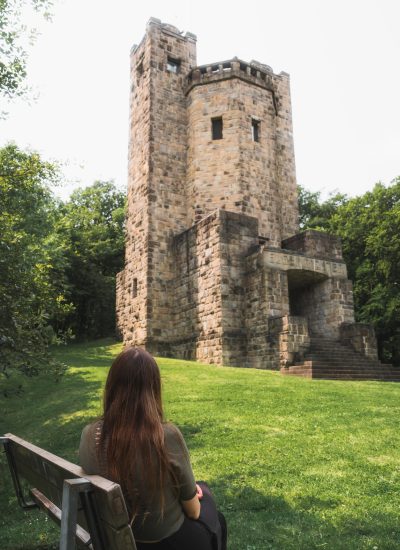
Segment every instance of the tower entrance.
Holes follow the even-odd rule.
[[[321,306],[321,298],[325,291],[325,287],[324,283],[328,280],[328,276],[324,274],[312,271],[304,270],[288,270],[287,274],[288,280],[289,305],[290,315],[305,317],[308,323],[310,334],[323,334],[326,323],[325,315],[325,311]]]

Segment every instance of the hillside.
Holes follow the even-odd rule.
[[[158,362],[162,371],[166,417],[180,427],[188,444],[196,477],[209,483],[228,522],[230,550],[298,549],[394,549],[400,546],[398,515],[400,507],[400,434],[398,428],[400,408],[400,384],[376,382],[315,381],[284,377],[275,372],[203,365],[187,361],[160,358]],[[87,344],[73,345],[57,350],[57,355],[71,366],[59,384],[45,377],[26,379],[24,395],[19,398],[1,399],[0,433],[11,432],[70,460],[75,461],[82,427],[100,413],[102,389],[109,365],[121,346],[104,340]],[[0,547],[4,550],[56,548],[57,532],[42,515],[20,511],[14,497],[3,455],[0,462],[2,485],[0,505]]]

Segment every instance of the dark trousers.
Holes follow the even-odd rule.
[[[185,517],[183,524],[178,531],[169,537],[156,543],[136,543],[138,550],[226,550],[227,530],[226,522],[222,513],[218,512],[212,495],[207,485],[202,482],[198,482],[203,491],[203,497],[201,501],[201,512],[199,520],[193,520]]]

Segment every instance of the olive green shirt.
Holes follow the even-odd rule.
[[[146,542],[162,540],[176,532],[182,526],[184,515],[180,501],[189,500],[196,495],[196,485],[187,448],[182,435],[178,428],[170,423],[163,424],[166,450],[178,482],[178,495],[169,479],[164,485],[164,507],[163,516],[161,515],[159,494],[150,499],[141,483],[140,467],[133,465],[135,479],[137,483],[139,495],[143,495],[143,504],[132,522],[132,528],[136,540]],[[98,421],[85,427],[82,433],[79,451],[79,462],[87,474],[96,474],[106,477],[107,470],[104,452],[99,452],[98,444],[100,439],[102,425],[102,421]]]

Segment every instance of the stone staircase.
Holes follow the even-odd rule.
[[[392,381],[400,382],[400,369],[387,364],[383,364],[378,360],[369,359],[347,346],[337,341],[322,338],[311,338],[310,348],[306,354],[303,361],[287,368],[282,368],[281,373],[285,375],[290,375],[301,376],[315,379],[358,380],[369,380]]]

